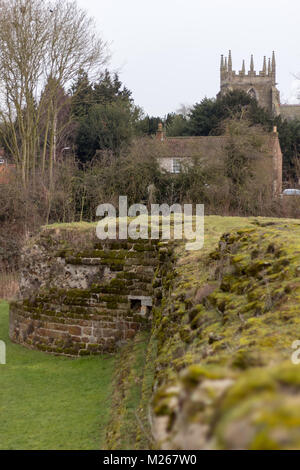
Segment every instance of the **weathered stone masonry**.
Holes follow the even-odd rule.
[[[12,340],[31,348],[38,349],[51,353],[72,356],[79,356],[113,351],[120,344],[135,335],[138,330],[147,327],[151,310],[152,286],[154,275],[165,250],[158,241],[138,240],[111,240],[102,242],[96,238],[94,226],[83,229],[66,227],[66,228],[44,228],[39,236],[29,242],[22,253],[21,290],[22,299],[10,305],[10,336]]]

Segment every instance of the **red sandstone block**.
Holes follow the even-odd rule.
[[[82,326],[86,326],[90,325],[90,322],[87,320],[79,320],[78,323],[78,325]]]
[[[78,326],[68,326],[68,330],[70,334],[70,335],[74,335],[77,336],[81,335],[81,328]]]
[[[128,330],[125,334],[125,339],[130,339],[134,337],[136,333],[136,331],[134,330]]]
[[[43,336],[48,336],[49,332],[50,331],[44,328],[38,328],[36,332],[38,334],[36,335]]]
[[[61,339],[66,338],[69,336],[68,333],[56,331],[50,330],[43,328],[39,328],[36,333],[41,336],[52,338],[57,338]]]
[[[80,336],[71,336],[72,341],[76,343],[82,342],[82,337]],[[75,345],[74,346],[75,348]]]
[[[91,336],[82,336],[81,339],[82,342],[85,343],[93,343],[95,340],[95,338]]]
[[[91,335],[92,333],[92,328],[90,327],[85,327],[82,329],[82,333],[85,335]]]
[[[45,323],[45,327],[46,329],[55,330],[64,331],[68,331],[68,327],[65,325],[58,323]]]

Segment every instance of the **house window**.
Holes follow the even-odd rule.
[[[172,162],[172,173],[180,173],[181,171],[181,160],[178,158],[174,158]]]

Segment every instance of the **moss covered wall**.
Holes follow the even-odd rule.
[[[159,343],[155,366],[155,383],[152,404],[155,448],[170,449],[300,449],[300,365],[292,363],[293,343],[300,339],[300,221],[260,218],[254,219],[206,217],[204,250],[187,253],[182,245],[177,247],[175,261],[162,276],[163,289],[160,300],[154,309],[152,337]]]
[[[52,353],[73,356],[110,352],[123,342],[135,335],[136,331],[148,327],[150,314],[149,301],[153,293],[152,286],[155,270],[159,263],[161,249],[157,241],[137,240],[120,241],[116,240],[102,242],[97,239],[94,225],[79,224],[57,228],[45,227],[36,238],[29,240],[22,253],[21,284],[21,299],[10,306],[10,336],[12,340],[27,346]],[[141,307],[140,298],[145,305]]]

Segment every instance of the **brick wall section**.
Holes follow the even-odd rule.
[[[278,134],[274,132],[272,138],[272,142],[271,144],[273,148],[272,149],[273,163],[274,179],[273,177],[274,185],[274,195],[278,195],[282,193],[282,163],[283,157],[280,145]]]
[[[154,273],[164,255],[165,248],[157,241],[108,241],[101,243],[89,233],[89,240],[82,240],[77,246],[64,240],[64,232],[45,230],[37,238],[26,246],[22,255],[21,289],[22,299],[10,305],[10,336],[13,341],[32,348],[56,354],[75,356],[112,352],[123,342],[133,337],[138,330],[148,327],[149,319],[137,307],[130,304],[129,296],[152,296]],[[88,246],[83,248],[85,242]]]

